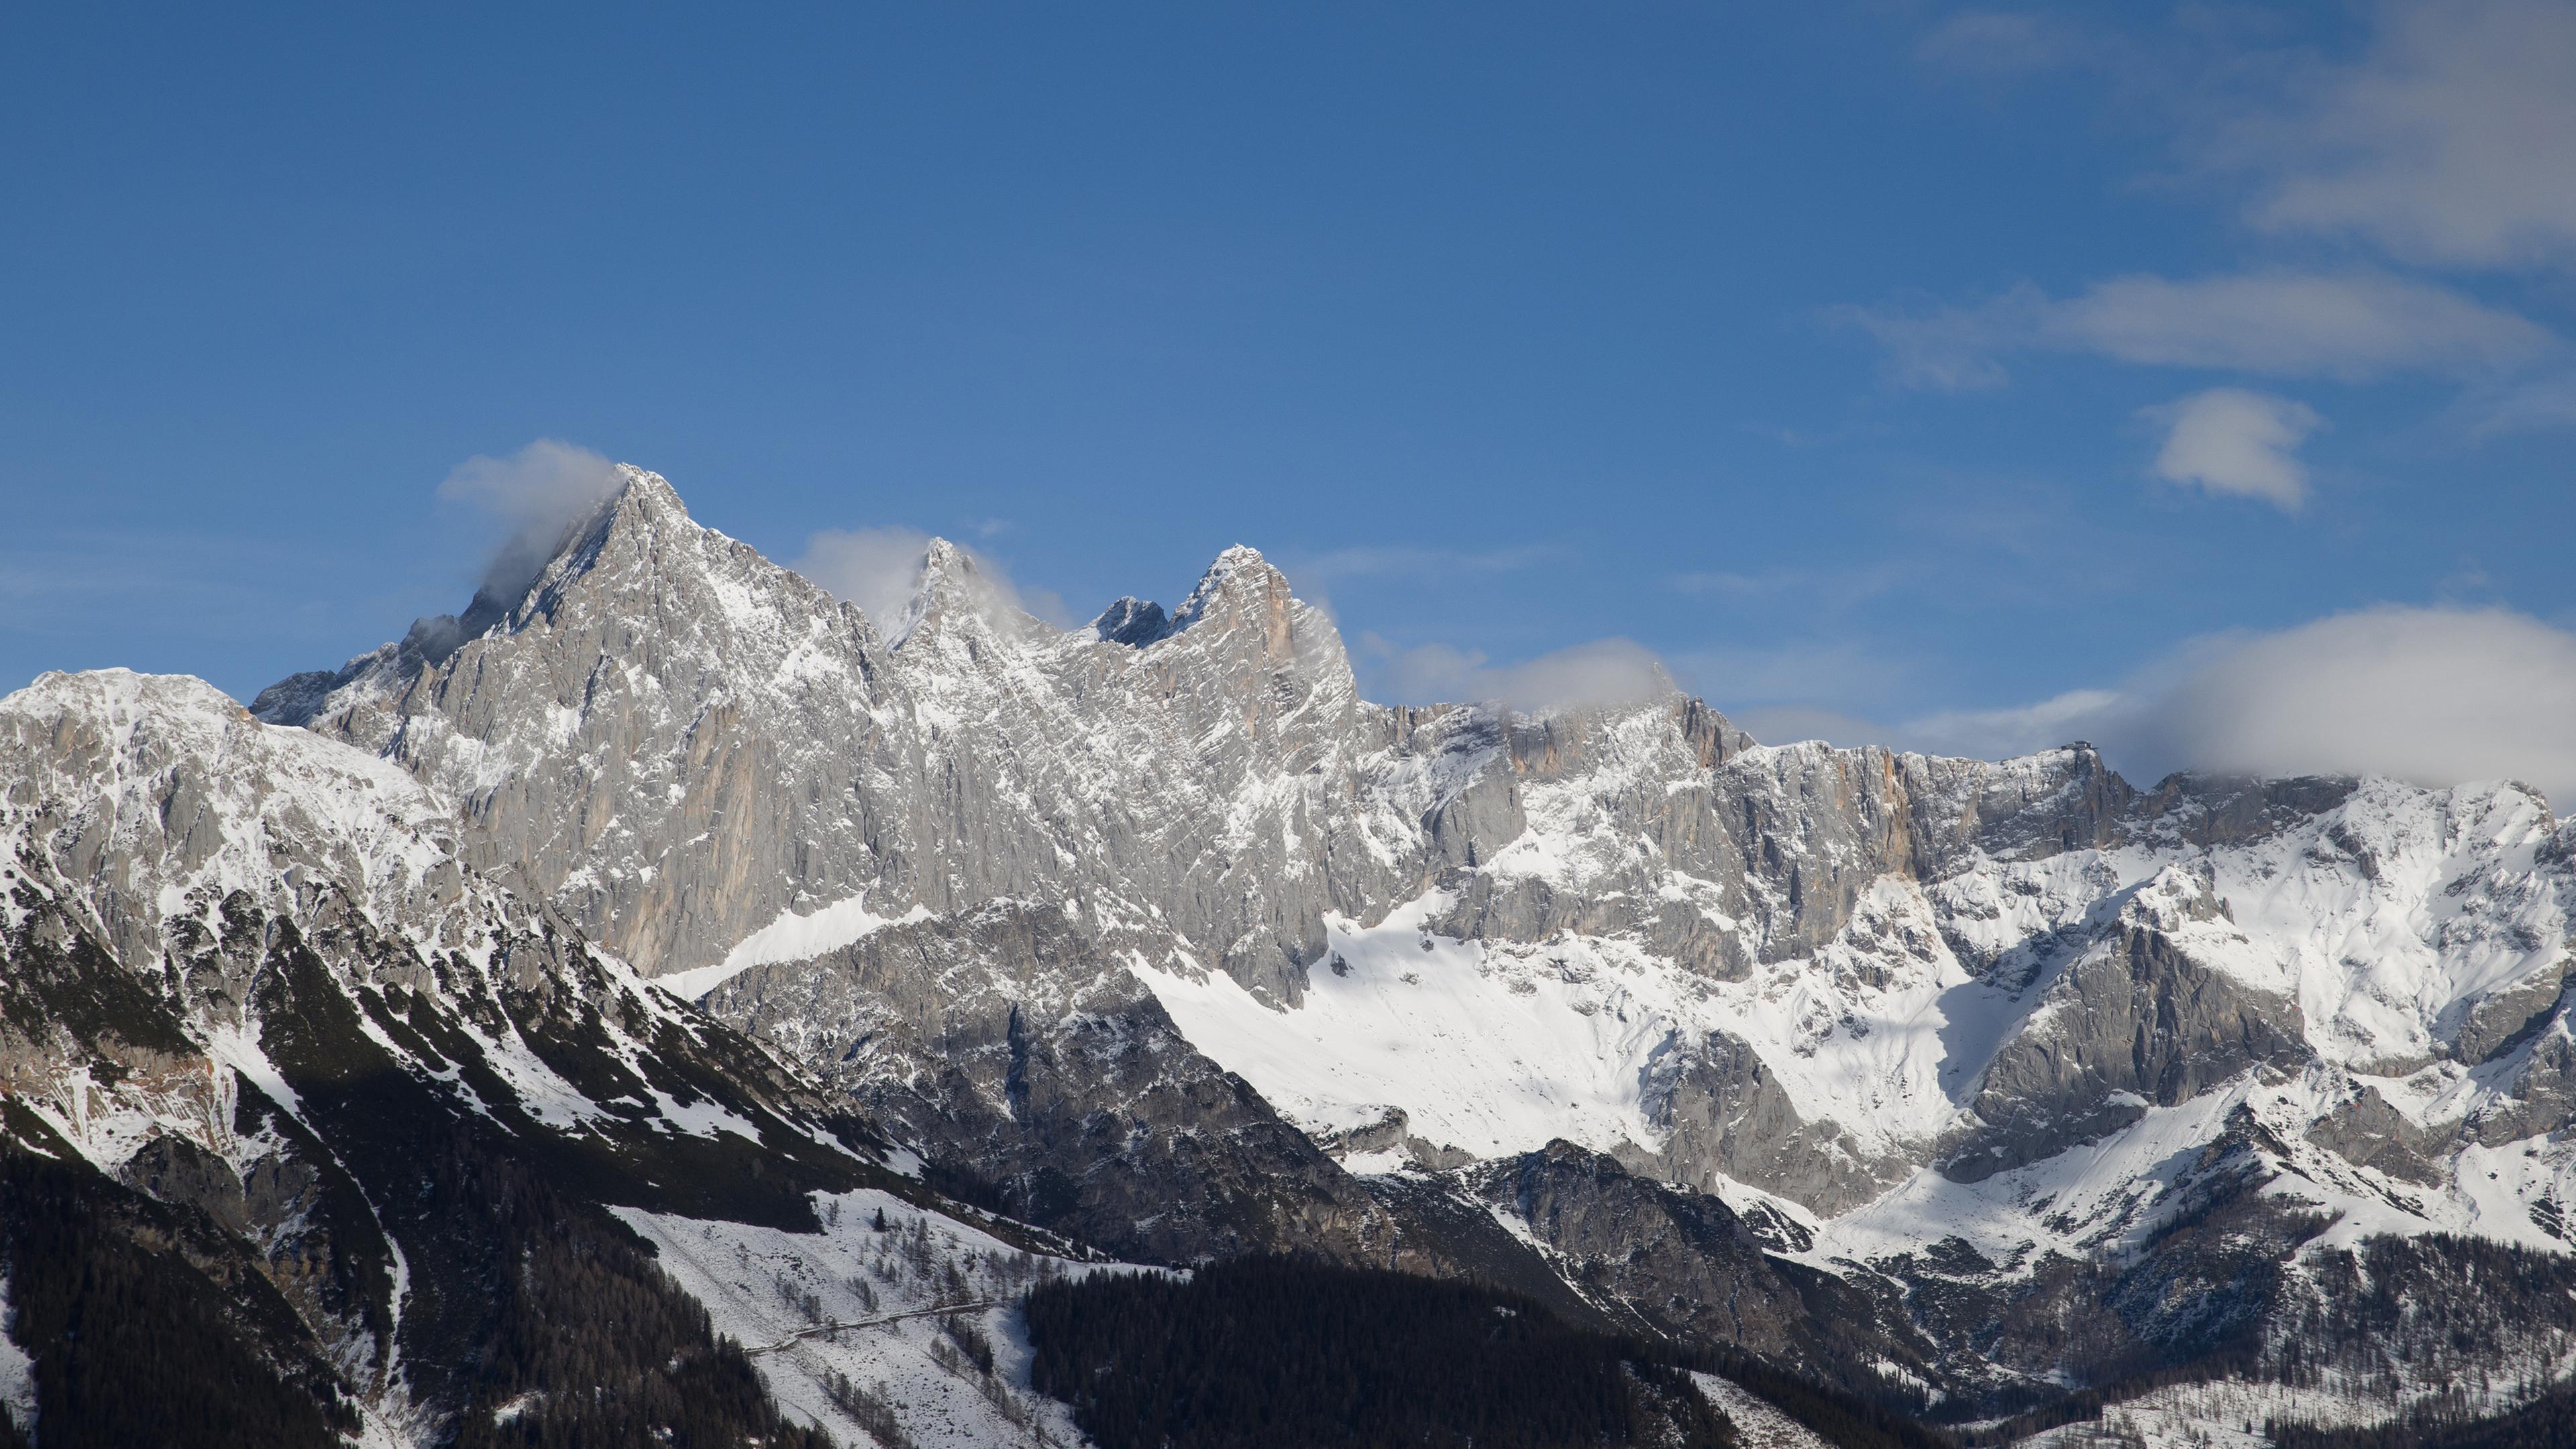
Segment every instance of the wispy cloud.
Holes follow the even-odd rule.
[[[515,600],[553,554],[565,528],[612,492],[618,479],[611,460],[590,449],[556,439],[538,439],[504,458],[478,455],[455,467],[436,489],[439,499],[471,505],[498,520],[507,531],[484,571],[483,589],[497,599]]]
[[[818,532],[809,537],[803,554],[789,566],[845,603],[852,604],[881,631],[891,631],[902,620],[922,580],[923,566],[933,535],[915,528],[894,525]],[[981,551],[957,545],[974,562],[975,570],[992,591],[996,603],[1061,628],[1072,622],[1062,598],[1051,591],[1025,588],[1016,583],[1003,563]]]
[[[2362,240],[2410,262],[2487,268],[2564,267],[2576,262],[2576,85],[2576,8],[2554,0],[2458,0],[2439,4],[2382,3],[2369,49],[2354,62],[2310,66],[2277,104],[2235,118],[2211,141],[2212,162],[2250,172],[2256,186],[2248,218],[2269,231],[2336,234]]]
[[[2185,24],[2142,28],[2116,7],[2098,7],[2080,17],[2032,10],[1980,10],[1952,14],[1926,30],[1916,54],[1927,68],[1973,82],[2066,70],[2086,71],[2116,97],[2124,115],[2165,128],[2184,169],[2234,192],[2242,217],[2260,232],[2351,240],[2401,262],[2441,267],[2561,270],[2576,262],[2576,150],[2564,142],[2576,129],[2576,10],[2557,0],[2381,0],[2365,8],[2361,45],[2346,55],[2291,41],[2262,15],[2197,8]]]
[[[1362,634],[1360,653],[1380,692],[1391,701],[1405,703],[1498,702],[1518,710],[1539,712],[1586,706],[1623,704],[1651,698],[1674,689],[1674,681],[1654,652],[1624,637],[1597,640],[1514,662],[1495,664],[1484,652],[1435,643],[1400,649],[1374,634]]]
[[[2309,472],[2295,450],[2324,423],[2317,413],[2297,401],[2243,389],[2217,388],[2195,394],[2165,406],[2145,410],[2143,416],[2165,426],[2165,439],[2150,470],[2154,476],[2180,486],[2196,486],[2210,493],[2254,498],[2294,513],[2306,503]]]
[[[2539,325],[2442,287],[2367,271],[2336,274],[2265,271],[2182,280],[2139,274],[2106,280],[2071,298],[2054,298],[2027,284],[1980,303],[1910,312],[1854,307],[1833,309],[1828,320],[1866,332],[1885,349],[1891,380],[1914,389],[1961,391],[2003,386],[2010,378],[2002,359],[2018,351],[2088,354],[2134,364],[2360,382],[2407,370],[2459,375],[2491,374],[2523,365],[2552,348],[2555,338]]]
[[[2576,371],[2560,371],[2471,396],[2459,410],[2472,437],[2481,439],[2507,433],[2576,427]]]
[[[804,553],[789,566],[843,602],[854,606],[882,631],[892,629],[903,616],[920,583],[931,534],[899,525],[842,530],[824,530],[809,536]]]
[[[2040,73],[2099,61],[2111,47],[2106,34],[2048,13],[1971,10],[1950,15],[1928,30],[1918,43],[1915,57],[1928,66],[1965,77],[1982,78]]]

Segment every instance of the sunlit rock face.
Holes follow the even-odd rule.
[[[647,976],[672,976],[1027,1212],[1163,1257],[1307,1237],[1371,1251],[1406,1240],[1392,1200],[1561,1142],[1781,1228],[1774,1252],[1828,1273],[1948,1274],[1989,1294],[2113,1292],[2094,1278],[2171,1223],[2224,1199],[2304,1254],[2442,1230],[2554,1252],[2576,1157],[2549,1137],[2576,1118],[2567,1001],[2576,832],[2525,786],[2175,777],[2141,790],[2080,744],[2000,763],[1755,740],[1683,693],[1530,714],[1485,705],[1383,706],[1361,699],[1334,625],[1252,549],[1228,549],[1174,608],[1126,597],[1072,630],[1027,615],[968,552],[934,541],[899,617],[877,620],[691,519],[663,479],[631,468],[515,600],[488,600],[335,671],[286,680],[254,707],[407,772],[439,803],[463,864],[526,895]],[[2283,1280],[2226,1277],[2258,1324],[2305,1269]],[[2124,1353],[2166,1353],[2148,1316],[2115,1333]],[[2220,1267],[2163,1260],[2173,1283]]]

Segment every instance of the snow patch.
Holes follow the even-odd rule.
[[[805,915],[783,910],[776,918],[735,945],[723,962],[652,978],[654,984],[688,1001],[697,1001],[725,981],[754,966],[809,959],[852,944],[888,926],[929,920],[927,908],[918,906],[897,917],[882,917],[866,909],[864,892]]]
[[[1692,1378],[1704,1398],[1727,1415],[1737,1430],[1736,1442],[1741,1449],[1833,1449],[1832,1443],[1775,1407],[1720,1375],[1694,1372]]]
[[[1435,892],[1395,911],[1373,928],[1328,916],[1329,958],[1313,967],[1303,1005],[1292,1011],[1277,1011],[1220,972],[1191,977],[1145,966],[1138,972],[1195,1047],[1249,1081],[1302,1128],[1344,1131],[1378,1121],[1389,1103],[1406,1110],[1410,1134],[1486,1157],[1535,1148],[1558,1136],[1596,1144],[1653,1137],[1641,1109],[1641,1070],[1669,1032],[1665,1020],[1641,1007],[1603,1010],[1595,985],[1548,972],[1504,973],[1493,968],[1485,943],[1434,936],[1423,925],[1448,907],[1447,896]]]
[[[1028,1287],[1043,1279],[1108,1271],[1156,1271],[1030,1255],[970,1227],[881,1191],[813,1195],[824,1231],[810,1234],[613,1207],[618,1218],[654,1243],[659,1265],[707,1310],[715,1330],[744,1344],[779,1406],[796,1421],[822,1427],[844,1445],[874,1442],[843,1404],[852,1388],[884,1403],[922,1449],[1015,1449],[1038,1438],[1072,1446],[1085,1442],[1064,1407],[1029,1387],[1031,1353],[1015,1304]],[[953,1320],[979,1331],[991,1344],[994,1370],[987,1375],[965,1360],[943,1323]]]

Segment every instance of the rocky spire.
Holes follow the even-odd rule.
[[[898,649],[918,638],[926,640],[958,626],[974,628],[977,633],[1017,638],[1046,627],[1021,606],[1013,590],[968,550],[944,538],[933,537],[927,545],[909,603],[888,631],[889,640]]]

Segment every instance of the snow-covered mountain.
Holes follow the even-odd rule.
[[[851,1414],[818,1391],[785,1396],[802,1411],[783,1415],[739,1346],[743,1313],[647,1242],[805,1234],[801,1274],[837,1255],[874,1263],[887,1301],[945,1302],[946,1281],[1046,1274],[1065,1245],[939,1197],[903,1154],[795,1067],[595,951],[545,906],[528,906],[457,861],[451,807],[396,767],[308,732],[265,725],[200,681],[114,672],[46,676],[0,706],[0,1277],[18,1369],[0,1440],[143,1443],[190,1437],[275,1444],[550,1442],[587,1433],[605,1442],[798,1443],[803,1421],[860,1433]],[[863,1215],[889,1210],[942,1253],[893,1264]],[[930,1370],[928,1340],[871,1343],[882,1371]]]
[[[271,920],[376,933],[503,989],[591,1002],[619,1061],[720,1042],[769,1115],[830,1157],[799,1193],[906,1192],[958,1222],[983,1210],[1149,1262],[1279,1248],[1503,1283],[1586,1321],[1729,1348],[1944,1416],[2008,1413],[2086,1387],[2198,1376],[2297,1386],[2305,1412],[2364,1418],[2477,1378],[2481,1406],[2506,1407],[2576,1368],[2575,1272],[2562,1208],[2576,1191],[2576,1040],[2563,987],[2576,961],[2576,823],[2511,781],[2437,790],[2385,780],[2122,779],[2084,744],[1999,763],[1756,741],[1686,695],[1528,716],[1488,706],[1386,707],[1361,699],[1334,626],[1252,549],[1228,549],[1172,611],[1131,597],[1070,632],[1023,614],[963,550],[933,542],[903,615],[880,621],[693,520],[660,477],[628,468],[526,589],[261,695],[255,723],[167,681],[55,676],[9,702],[8,802],[27,884],[129,966],[224,933],[213,905],[240,892]],[[561,1132],[687,1137],[687,1099],[609,1094],[547,1057],[544,1031],[506,1032],[437,977],[520,1102],[559,1102]],[[253,1081],[261,1067],[221,992],[183,998],[198,1053]],[[638,1228],[686,1262],[734,1234]],[[11,1081],[69,1081],[80,1068],[59,1050]],[[725,1217],[627,1190],[632,1213]],[[527,969],[495,942],[562,942]],[[704,1004],[667,1007],[643,976]]]

